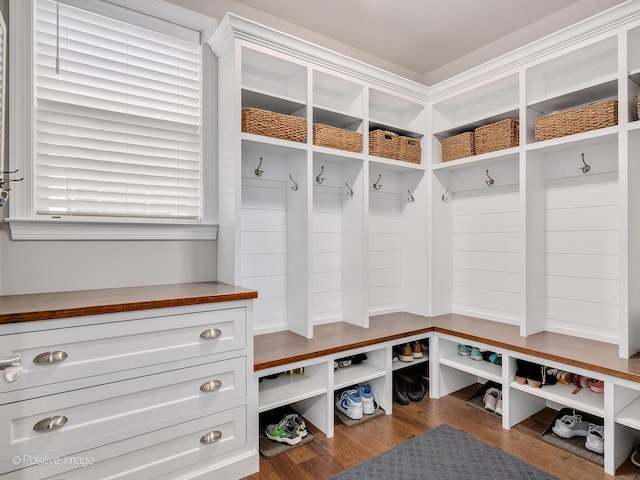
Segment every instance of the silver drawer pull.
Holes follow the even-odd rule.
[[[202,339],[213,339],[218,337],[222,335],[222,331],[220,329],[210,328],[212,329],[208,329],[201,332],[200,337]]]
[[[222,386],[222,382],[219,380],[212,380],[205,382],[200,386],[200,390],[203,392],[211,392],[217,390]]]
[[[20,363],[21,359],[21,354],[20,353],[16,354],[0,355],[0,369],[5,382],[10,383],[14,382],[23,373],[24,369]]]
[[[222,432],[218,431],[212,431],[202,436],[200,440],[200,443],[205,444],[210,444],[214,443],[219,440],[222,436]]]
[[[60,428],[66,424],[69,419],[65,416],[53,416],[42,420],[36,423],[33,428],[35,432],[46,432],[55,430]]]
[[[49,352],[42,353],[36,356],[33,360],[34,364],[43,365],[61,362],[68,358],[68,354],[63,351],[51,351]]]

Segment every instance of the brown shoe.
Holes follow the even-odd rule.
[[[412,346],[412,355],[413,359],[419,359],[423,358],[422,348],[418,342],[414,342]]]
[[[411,362],[413,361],[413,357],[412,350],[409,344],[406,344],[400,347],[399,348],[399,354],[398,356],[400,361],[405,362]]]

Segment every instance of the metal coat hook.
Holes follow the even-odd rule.
[[[584,153],[581,153],[581,157],[582,159],[583,165],[580,169],[584,175],[590,171],[591,167],[589,164],[587,164],[584,158]]]
[[[347,189],[346,195],[349,197],[353,197],[354,193],[353,189],[352,188],[348,183],[349,182],[345,182],[345,187],[346,185]]]
[[[442,194],[441,198],[443,202],[447,202],[449,199],[448,192],[449,194],[450,190],[448,187],[445,192]]]
[[[8,195],[6,192],[10,191],[11,189],[7,187],[9,182],[19,182],[24,180],[24,176],[18,179],[4,178],[0,177],[0,191],[4,196],[4,200],[6,200]],[[0,172],[1,175],[11,175],[16,173],[20,170],[18,169],[12,171],[6,171]]]
[[[258,167],[254,170],[254,172],[256,176],[261,177],[264,172],[265,171],[260,169],[263,161],[263,157],[259,157],[259,163]]]
[[[494,183],[494,179],[489,175],[488,170],[487,168],[486,171],[486,175],[488,179],[488,180],[485,181],[485,184],[488,186],[492,186]]]
[[[291,174],[290,173],[289,177],[293,184],[291,187],[291,188],[293,191],[297,191],[299,188],[298,183],[293,179]]]
[[[410,190],[409,188],[407,191],[409,195],[408,200],[409,203],[411,203],[415,202],[415,199]]]
[[[321,169],[320,173],[315,177],[315,181],[319,184],[321,184],[323,183],[325,179],[322,175],[324,171],[324,166],[322,166]]]
[[[379,174],[378,180],[373,184],[373,188],[376,190],[380,190],[382,188],[381,179],[381,174]]]

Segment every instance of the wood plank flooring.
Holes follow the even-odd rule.
[[[510,430],[503,429],[498,418],[469,406],[465,402],[479,386],[472,386],[437,400],[426,398],[422,401],[405,406],[394,404],[393,415],[387,415],[349,428],[336,421],[334,438],[328,439],[319,431],[313,441],[272,459],[260,458],[260,472],[246,478],[250,480],[279,480],[285,478],[294,478],[298,480],[319,480],[326,479],[343,470],[360,463],[442,423],[446,423],[506,452],[561,479],[572,480],[616,479],[621,480],[640,479],[640,470],[628,460],[619,468],[615,477],[606,475],[601,467],[552,446],[541,440],[540,436],[553,418],[556,412],[550,409],[545,409]],[[318,431],[311,426],[313,433]]]

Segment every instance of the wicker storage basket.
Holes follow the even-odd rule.
[[[327,125],[317,123],[313,125],[313,144],[316,145],[354,152],[362,152],[362,134],[358,132],[339,128]]]
[[[421,160],[421,144],[420,140],[412,137],[399,136],[398,143],[398,154],[397,159],[402,161],[419,164]]]
[[[393,159],[397,159],[399,146],[399,136],[393,132],[382,130],[373,130],[369,132],[369,154],[371,155]]]
[[[442,161],[444,162],[475,155],[475,147],[474,132],[465,132],[460,134],[443,139],[441,143],[442,147]]]
[[[299,142],[306,142],[306,119],[295,116],[289,115],[253,108],[244,108],[242,111],[242,131],[245,132]]]
[[[474,132],[475,138],[475,154],[481,154],[508,148],[514,147],[519,145],[519,121],[516,119],[506,119],[501,121],[486,125],[476,128]]]
[[[535,124],[535,138],[540,141],[579,133],[591,130],[617,125],[618,119],[618,100],[609,100],[557,113],[536,119]]]

